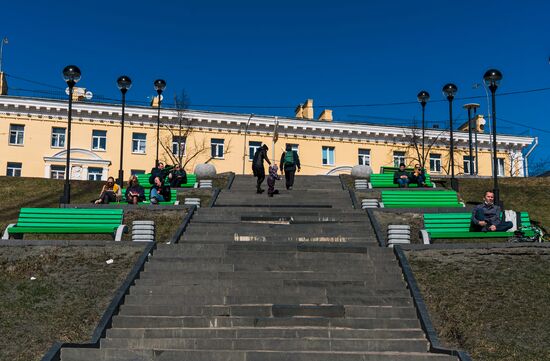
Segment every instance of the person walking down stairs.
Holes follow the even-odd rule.
[[[254,176],[257,177],[257,193],[259,194],[265,191],[261,187],[261,185],[265,179],[265,175],[264,160],[270,165],[272,165],[267,155],[268,147],[264,144],[255,152],[253,160],[252,168]]]

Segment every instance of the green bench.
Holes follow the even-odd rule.
[[[371,174],[370,179],[369,188],[399,188],[398,184],[395,184],[393,177],[394,176],[393,172],[391,173]],[[435,184],[431,182],[430,174],[426,174],[426,186],[435,188]],[[409,184],[409,187],[413,188],[418,187],[418,184]]]
[[[179,205],[179,201],[177,199],[177,190],[175,189],[170,189],[171,196],[170,199],[172,200],[168,201],[159,202],[156,204],[165,205]],[[139,204],[143,204],[145,205],[150,204],[150,196],[151,188],[145,188],[144,186],[144,189],[145,201],[137,203]],[[125,189],[122,189],[122,194],[124,198],[125,195]]]
[[[424,228],[420,232],[424,244],[429,244],[431,239],[480,238],[501,238],[513,236],[513,231],[499,232],[483,232],[471,230],[471,221],[472,213],[437,213],[433,214],[424,214]],[[531,224],[528,212],[519,212],[520,226],[530,226]],[[533,236],[534,232],[529,229],[524,230],[525,236]]]
[[[181,185],[180,188],[195,188],[197,183],[197,179],[196,174],[191,173],[187,173],[187,181],[186,183]],[[138,180],[140,185],[144,187],[146,189],[151,187],[151,184],[149,183],[150,173],[146,174],[137,174],[136,176]],[[169,181],[167,177],[165,180],[165,184],[169,186]]]
[[[449,207],[465,207],[464,203],[460,202],[458,198],[457,192],[450,190],[402,190],[387,190],[381,192],[381,198],[380,207],[391,208],[426,208]]]
[[[16,224],[9,224],[4,233],[2,239],[7,240],[12,236],[18,238],[22,238],[24,234],[32,233],[37,234],[109,234],[113,237],[115,241],[120,241],[123,233],[128,233],[128,227],[122,224],[123,216],[123,209],[77,208],[21,208],[18,219]]]

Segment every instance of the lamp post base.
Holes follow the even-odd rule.
[[[60,200],[62,204],[70,204],[70,184],[69,182],[65,182],[64,184],[64,188],[63,195]]]
[[[123,170],[119,170],[118,175],[119,185],[121,189],[123,188],[124,176],[124,172]]]
[[[454,191],[458,192],[459,190],[459,183],[457,178],[451,178],[451,187]]]

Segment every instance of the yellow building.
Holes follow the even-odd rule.
[[[277,163],[286,144],[290,144],[299,154],[304,175],[348,173],[352,166],[359,164],[370,165],[376,173],[381,166],[393,165],[403,161],[409,165],[419,162],[418,151],[420,130],[408,127],[403,127],[333,122],[330,110],[324,110],[319,119],[313,119],[313,105],[311,100],[297,108],[296,118],[279,117],[186,110],[162,109],[159,143],[159,159],[169,164],[177,162],[178,147],[183,154],[181,158],[186,170],[191,173],[197,163],[210,162],[220,172],[251,173],[251,158],[255,149],[264,143],[270,147],[269,154]],[[55,178],[64,178],[65,171],[67,132],[67,102],[59,100],[0,96],[0,175]],[[121,105],[75,102],[73,106],[71,145],[71,179],[104,179],[108,176],[118,176],[121,147]],[[157,108],[128,106],[126,110],[123,150],[124,173],[126,178],[132,173],[149,172],[155,163],[156,147]],[[524,162],[522,151],[533,142],[533,138],[524,136],[498,135],[499,174],[505,176],[524,176]],[[441,129],[427,129],[426,134],[426,166],[432,174],[449,174],[449,132]],[[468,132],[455,131],[455,175],[468,173]],[[478,175],[491,176],[490,135],[479,133],[478,137]]]

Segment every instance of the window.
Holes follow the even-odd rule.
[[[22,164],[23,163],[9,162],[7,164],[6,176],[15,177],[19,177],[21,176]]]
[[[497,158],[497,175],[500,176],[504,176],[505,174],[505,167],[504,158]]]
[[[335,148],[333,147],[322,146],[322,164],[325,165],[334,165],[334,152]]]
[[[249,144],[249,160],[251,160],[252,161],[254,157],[256,151],[261,147],[262,143],[257,141],[250,141]]]
[[[394,167],[399,167],[401,163],[405,164],[405,152],[399,151],[394,151],[393,155],[393,159]]]
[[[430,153],[430,171],[435,172],[441,172],[441,154],[438,154]]]
[[[218,139],[212,138],[211,141],[211,156],[212,158],[216,158],[223,159],[224,151],[224,139]]]
[[[103,169],[101,168],[92,167],[88,168],[88,180],[97,181],[102,179],[103,171]]]
[[[186,137],[184,136],[173,136],[172,139],[172,152],[174,156],[179,157],[180,155],[180,150],[183,157],[185,155],[186,145]]]
[[[50,174],[50,178],[55,179],[64,179],[65,175],[65,166],[52,165],[51,168]]]
[[[471,174],[470,170],[472,170],[472,171],[474,175],[476,170],[475,167],[475,157],[472,157],[472,159],[470,162],[470,157],[468,156],[463,156],[463,162],[464,170],[464,174]]]
[[[102,151],[106,150],[106,135],[107,131],[101,130],[93,130],[92,135],[92,150],[102,150]]]
[[[146,151],[146,134],[144,133],[133,133],[132,138],[132,152],[135,153],[139,153],[144,154]]]
[[[63,148],[65,145],[66,128],[54,127],[52,127],[51,147],[56,148]]]
[[[131,169],[131,175],[134,175],[145,174],[145,170]]]
[[[10,124],[10,131],[9,144],[14,145],[23,145],[24,135],[24,125],[22,125]]]
[[[370,166],[370,149],[359,149],[358,152],[358,163],[359,165],[363,165]]]

